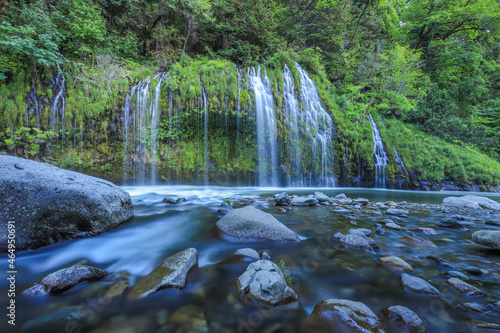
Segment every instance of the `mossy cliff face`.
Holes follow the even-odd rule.
[[[249,85],[246,69],[239,70],[234,63],[222,60],[184,58],[163,72],[165,77],[154,77],[154,66],[115,62],[110,59],[101,59],[95,67],[74,63],[69,67],[61,68],[65,79],[62,103],[55,78],[61,75],[57,69],[20,74],[11,83],[0,86],[1,151],[9,154],[50,162],[62,167],[101,176],[119,183],[205,183],[225,185],[258,185],[257,128],[254,91]],[[480,153],[472,146],[451,143],[423,133],[414,126],[401,121],[394,109],[404,111],[413,108],[412,101],[365,90],[361,87],[349,86],[337,89],[320,69],[309,70],[322,102],[322,106],[333,120],[334,126],[331,136],[334,154],[326,168],[335,177],[337,186],[375,186],[375,171],[372,129],[368,114],[373,116],[382,138],[387,156],[385,171],[386,187],[409,189],[459,189],[498,190],[492,186],[500,184],[500,163]],[[261,65],[261,76],[267,75],[271,89],[277,134],[280,184],[287,185],[286,180],[301,174],[318,172],[314,154],[306,142],[315,134],[303,124],[297,138],[291,135],[284,91],[283,69],[285,65],[290,69],[297,101],[301,103],[301,78],[292,58],[284,58]],[[147,106],[157,103],[156,114],[144,113],[142,118],[138,116],[138,98],[131,93],[149,76],[148,88],[143,90],[142,103]],[[289,148],[298,144],[302,162],[298,171],[290,166],[295,164]],[[129,113],[125,115],[127,95],[131,104]],[[55,103],[59,112],[54,115]]]

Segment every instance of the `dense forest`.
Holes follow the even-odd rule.
[[[373,170],[371,129],[367,114],[375,114],[386,146],[394,145],[386,151],[393,158],[397,148],[409,170],[420,180],[453,181],[490,185],[500,185],[500,0],[266,0],[12,0],[1,0],[0,8],[0,149],[7,153],[50,161],[65,167],[78,166],[104,172],[114,170],[123,164],[123,136],[120,119],[126,94],[134,84],[158,72],[170,70],[168,88],[183,90],[183,105],[188,105],[200,94],[199,77],[205,76],[204,83],[223,84],[215,92],[231,90],[237,75],[236,68],[263,65],[275,85],[280,88],[282,67],[297,62],[311,74],[326,108],[334,117],[338,132],[336,143],[336,160],[342,162],[335,174],[340,178]],[[59,73],[64,73],[66,107],[62,129],[37,121],[27,109],[33,108],[34,95],[48,107],[43,112],[51,113]],[[225,147],[227,153],[213,166],[226,171],[237,163],[244,172],[255,170],[255,161],[228,160],[227,147],[215,141],[214,132],[210,159],[215,162],[218,147]],[[167,146],[172,135],[160,125],[160,142]],[[212,110],[229,109],[220,98],[208,103]],[[397,174],[396,162],[390,162],[388,174]],[[160,157],[172,161],[174,152],[164,152]],[[183,170],[196,171],[196,166],[185,165]],[[223,75],[234,77],[220,81]]]

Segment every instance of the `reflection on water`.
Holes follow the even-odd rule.
[[[166,257],[190,247],[195,247],[199,254],[199,267],[189,276],[186,290],[165,290],[141,301],[129,302],[119,297],[99,312],[99,319],[93,328],[142,326],[145,332],[162,327],[161,321],[167,321],[172,331],[176,331],[175,313],[186,306],[192,320],[200,312],[206,319],[210,330],[216,332],[239,328],[258,307],[240,299],[236,291],[236,280],[248,264],[229,258],[237,248],[251,247],[259,251],[267,250],[275,262],[284,259],[293,277],[294,289],[300,297],[303,310],[273,310],[254,331],[259,332],[274,327],[297,332],[303,317],[311,312],[317,302],[330,298],[343,298],[364,302],[376,313],[386,306],[399,305],[407,306],[421,316],[431,332],[471,331],[471,320],[500,321],[499,312],[491,311],[485,316],[462,312],[454,308],[457,303],[476,302],[484,305],[500,300],[499,282],[500,254],[477,245],[471,241],[471,232],[480,229],[497,227],[482,224],[486,216],[476,216],[480,221],[469,232],[451,229],[439,229],[435,224],[447,214],[432,207],[413,208],[408,219],[391,218],[403,227],[402,231],[386,229],[384,235],[375,234],[376,224],[388,216],[373,208],[353,210],[356,214],[354,220],[344,215],[333,213],[331,206],[311,207],[293,207],[286,213],[278,213],[267,197],[283,191],[290,194],[305,195],[311,194],[319,189],[292,189],[227,187],[161,186],[155,187],[124,187],[131,195],[135,208],[135,217],[115,230],[92,238],[70,241],[36,250],[18,253],[18,294],[48,273],[86,259],[91,265],[105,269],[110,273],[126,271],[132,275],[132,282],[147,274]],[[279,246],[263,243],[234,244],[218,239],[215,227],[222,201],[230,198],[235,208],[251,204],[273,215],[291,229],[303,236],[303,242]],[[58,297],[32,297],[18,296],[20,324],[32,318],[65,306],[87,305],[98,291],[111,283],[105,280],[100,282],[85,283]],[[445,294],[444,301],[408,294],[401,288],[398,275],[381,267],[376,260],[383,255],[397,255],[415,267],[415,275],[424,278]],[[364,197],[372,201],[401,201],[438,204],[445,196],[469,194],[453,192],[420,192],[348,188],[350,189],[322,189],[329,197],[343,192],[350,198]],[[459,270],[471,265],[487,270],[487,274],[472,276],[468,282],[477,286],[488,295],[481,298],[467,298],[452,293],[446,285],[447,273],[451,269],[428,259],[429,255],[448,260],[457,265]],[[367,228],[372,230],[374,240],[380,248],[377,256],[338,249],[336,243],[331,240],[336,232],[346,232],[352,228]],[[431,249],[417,248],[405,242],[404,236],[417,236],[433,242],[438,246]],[[439,231],[436,236],[428,236],[415,228],[428,227]],[[162,202],[165,197],[188,199],[175,205]],[[500,194],[481,194],[500,202]],[[7,280],[1,279],[0,289],[7,290]],[[7,293],[1,292],[0,303],[5,304]],[[1,267],[8,267],[4,255],[0,260]]]

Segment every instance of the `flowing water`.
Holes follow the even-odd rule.
[[[372,127],[373,140],[375,165],[375,187],[380,188],[385,188],[385,170],[388,160],[387,155],[382,138],[381,139],[380,133],[374,120],[370,113],[369,117]]]
[[[92,316],[92,325],[81,332],[122,332],[128,329],[137,332],[155,332],[163,326],[164,332],[190,332],[195,324],[205,320],[211,332],[270,332],[298,332],[302,321],[320,300],[332,298],[348,299],[363,302],[376,313],[386,306],[403,305],[417,313],[426,324],[429,332],[476,332],[472,321],[500,322],[500,314],[492,310],[483,316],[454,308],[457,303],[476,302],[483,305],[500,301],[500,254],[471,242],[471,232],[479,229],[500,228],[482,223],[494,215],[471,215],[481,221],[469,231],[438,228],[435,224],[447,214],[429,206],[417,208],[410,205],[410,216],[406,219],[391,218],[403,227],[401,231],[386,229],[383,235],[375,234],[376,224],[387,216],[373,207],[348,207],[355,212],[355,220],[333,212],[333,206],[293,207],[286,213],[278,213],[268,197],[285,190],[291,194],[303,195],[312,194],[317,188],[295,189],[236,187],[157,186],[153,187],[124,187],[131,195],[135,208],[135,217],[115,230],[95,237],[71,241],[17,254],[18,278],[17,287],[18,330],[4,326],[6,319],[0,323],[1,332],[16,332],[30,319],[69,306],[83,306]],[[83,260],[110,273],[129,272],[132,286],[140,276],[146,275],[165,258],[189,247],[196,247],[199,257],[198,267],[190,273],[185,290],[164,290],[138,301],[129,301],[125,295],[103,302],[98,298],[112,283],[111,275],[100,281],[83,283],[59,296],[25,296],[20,293],[45,275]],[[251,247],[259,251],[267,251],[275,263],[284,260],[293,279],[293,287],[302,302],[299,309],[276,308],[264,312],[258,305],[240,299],[235,282],[249,264],[231,256],[235,249]],[[215,225],[221,215],[218,211],[224,198],[230,198],[234,208],[251,205],[271,214],[302,237],[300,243],[277,245],[265,243],[232,243],[218,238]],[[399,282],[399,274],[386,270],[376,260],[384,255],[396,255],[411,264],[417,271],[413,274],[427,280],[444,294],[443,298],[422,297],[405,292]],[[372,202],[401,201],[437,204],[445,197],[457,192],[421,192],[369,189],[330,189],[321,189],[329,196],[344,192],[349,198],[366,197]],[[429,259],[429,255],[449,260],[461,270],[470,265],[489,271],[481,276],[471,276],[467,282],[480,288],[487,296],[471,298],[455,294],[446,286],[447,271],[452,270]],[[332,239],[336,232],[345,232],[352,228],[369,228],[373,233],[372,239],[381,247],[375,255],[340,249]],[[417,248],[407,243],[403,236],[417,236],[436,243],[436,248]],[[166,197],[183,197],[188,200],[176,205],[168,205],[161,201]],[[419,231],[417,227],[434,228],[438,234],[430,237]],[[1,279],[0,290],[8,289],[7,279]],[[500,194],[482,194],[500,202]],[[3,255],[0,259],[0,267],[7,267],[7,258]],[[7,293],[1,292],[0,303],[5,305]]]

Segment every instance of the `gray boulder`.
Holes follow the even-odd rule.
[[[216,223],[217,227],[222,237],[231,241],[246,241],[250,240],[275,242],[280,243],[300,241],[298,235],[284,225],[271,215],[261,211],[252,206],[248,206],[243,208],[233,210],[229,212]]]
[[[385,317],[389,324],[390,328],[393,328],[393,332],[418,333],[423,333],[427,332],[427,331],[422,321],[415,312],[403,306],[396,305],[398,306],[392,306],[382,309],[382,313]]]
[[[319,201],[316,199],[314,198],[301,197],[297,198],[293,198],[291,201],[291,205],[294,206],[312,206],[318,204]]]
[[[267,305],[274,306],[287,304],[297,302],[298,298],[296,294],[287,284],[283,274],[279,267],[276,264],[269,260],[259,260],[249,265],[244,273],[237,279],[237,286],[240,294],[244,295],[251,300],[259,301]]]
[[[368,199],[364,198],[356,198],[358,199],[354,199],[353,202],[360,204],[364,206],[368,205],[369,201]]]
[[[443,218],[439,223],[438,221],[438,226],[445,228],[460,229],[464,229],[464,226],[457,220],[453,218]]]
[[[145,297],[163,289],[170,288],[176,288],[181,289],[186,287],[186,279],[189,272],[198,262],[197,251],[194,247],[188,249],[173,255],[165,259],[149,274],[139,279],[128,295],[129,299],[137,299]]]
[[[238,249],[234,254],[234,255],[243,257],[243,261],[251,262],[256,261],[260,259],[258,252],[251,248],[240,248],[242,249]]]
[[[357,235],[347,235],[340,238],[339,242],[339,246],[343,248],[350,249],[360,250],[365,252],[372,253],[374,254],[375,252],[370,245],[371,244],[367,241],[366,236],[364,237]]]
[[[438,290],[430,284],[424,280],[420,278],[409,275],[405,273],[401,273],[401,280],[406,291],[409,291],[413,293],[418,294],[433,296],[440,296],[442,295],[439,290]]]
[[[388,215],[392,215],[402,217],[408,217],[409,212],[407,210],[391,208],[389,209],[387,209],[386,212]]]
[[[345,234],[350,235],[357,235],[362,237],[366,239],[367,239],[367,235],[363,232],[359,230],[355,229],[351,229]]]
[[[316,191],[314,194],[314,198],[320,202],[320,203],[325,202],[329,202],[330,200],[330,198],[328,196],[321,192]]]
[[[482,208],[492,210],[500,211],[500,203],[486,197],[481,196],[468,195],[464,196],[463,196],[459,199],[466,200],[476,203]]]
[[[8,221],[14,221],[16,233],[16,250],[36,249],[42,246],[73,238],[80,238],[99,234],[111,230],[133,216],[133,205],[128,193],[108,181],[61,169],[52,165],[10,156],[0,156],[0,253],[6,253],[8,241]]]
[[[500,250],[500,230],[481,230],[473,233],[472,236],[473,241],[479,244],[487,246],[494,249]]]
[[[378,260],[383,266],[390,270],[400,272],[413,272],[414,270],[411,265],[410,266],[407,262],[400,258],[395,256],[386,256],[388,257],[383,257]]]
[[[62,269],[48,275],[39,281],[33,286],[23,292],[26,295],[58,295],[84,281],[97,280],[102,278],[107,275],[107,271],[84,265],[75,265],[68,268]]]
[[[367,333],[372,332],[377,333],[381,333],[385,332],[377,316],[363,303],[349,300],[335,299],[330,299],[319,302],[316,306],[313,311],[303,322],[302,331],[314,333],[325,332]]]
[[[280,206],[289,206],[291,201],[290,196],[285,192],[281,192],[283,193],[277,194],[274,197],[275,205]]]
[[[334,199],[337,200],[346,200],[348,199],[346,195],[342,193],[340,194],[335,195]]]
[[[446,281],[449,286],[456,292],[461,294],[465,294],[469,296],[483,296],[484,294],[481,290],[457,278],[451,278]]]

